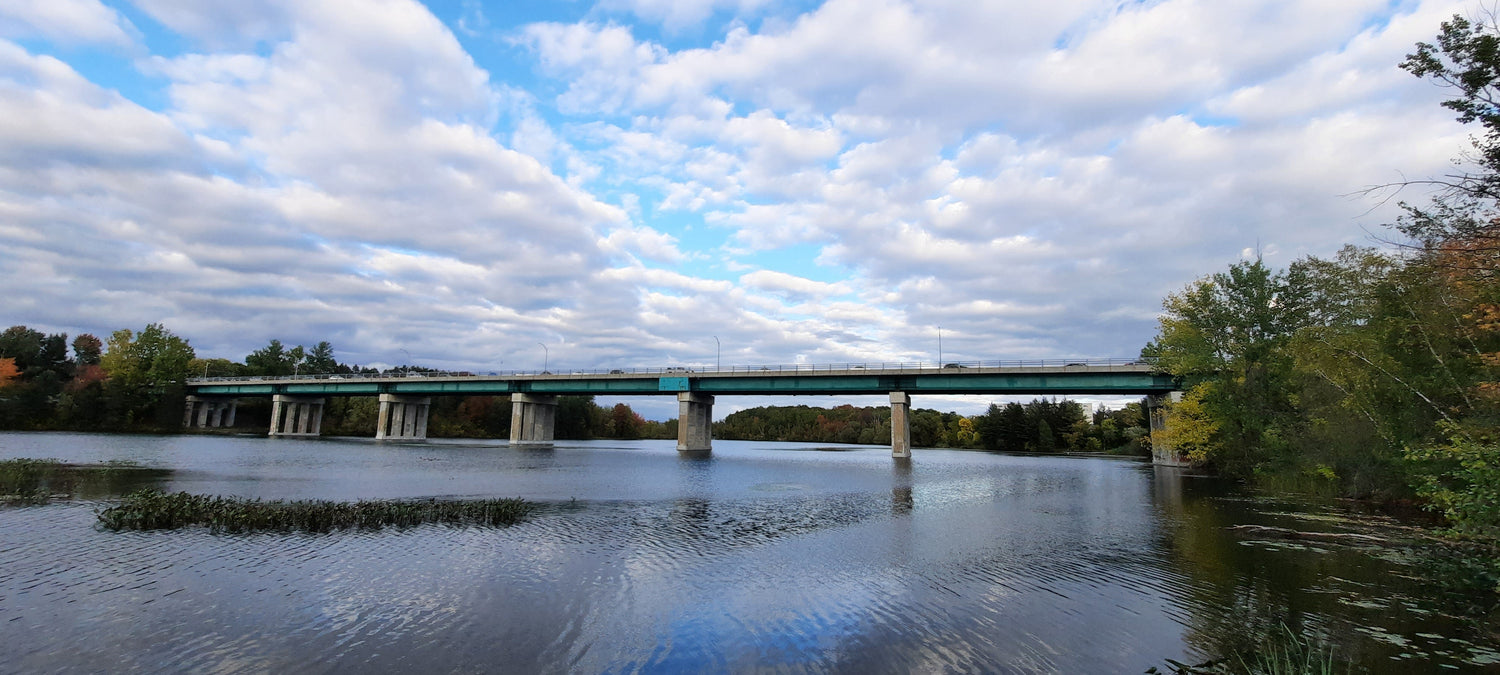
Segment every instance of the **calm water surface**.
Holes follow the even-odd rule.
[[[695,672],[710,671],[1139,673],[1170,658],[1194,663],[1288,625],[1323,636],[1370,672],[1476,672],[1500,669],[1493,624],[1464,615],[1463,596],[1432,580],[1443,561],[1413,547],[1284,540],[1230,527],[1246,524],[1391,537],[1404,530],[1375,518],[1349,519],[1334,508],[1246,497],[1216,482],[1130,460],[1023,456],[920,449],[910,463],[894,463],[888,449],[716,441],[711,458],[681,458],[670,441],[561,442],[551,449],[516,449],[499,442],[378,443],[364,439],[300,440],[211,436],[134,436],[0,433],[0,458],[35,457],[82,463],[124,460],[167,471],[157,482],[165,490],[283,499],[526,497],[545,506],[527,522],[507,528],[429,526],[374,532],[226,535],[199,530],[115,534],[94,528],[94,511],[108,501],[81,500],[0,510],[0,671],[459,672]]]

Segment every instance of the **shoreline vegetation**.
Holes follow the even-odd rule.
[[[1477,127],[1452,176],[1379,188],[1388,197],[1411,184],[1440,186],[1426,204],[1399,203],[1404,214],[1390,225],[1391,239],[1383,249],[1347,246],[1331,258],[1303,257],[1277,269],[1256,256],[1191,283],[1165,298],[1157,335],[1141,352],[1163,372],[1181,379],[1185,393],[1165,411],[1165,429],[1151,440],[1168,445],[1195,464],[1265,490],[1357,498],[1381,503],[1417,501],[1444,518],[1443,534],[1458,540],[1500,542],[1500,102],[1500,22],[1453,17],[1442,24],[1435,43],[1419,43],[1398,67],[1451,92],[1443,106],[1457,113],[1458,122]]]

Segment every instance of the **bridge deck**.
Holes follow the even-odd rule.
[[[895,365],[826,367],[796,366],[738,367],[732,369],[700,371],[680,368],[604,372],[483,374],[335,375],[273,378],[196,378],[188,381],[189,393],[200,395],[259,396],[278,394],[368,396],[383,394],[434,395],[499,395],[521,393],[576,395],[662,395],[689,391],[717,395],[882,395],[899,391],[915,394],[1160,394],[1180,388],[1171,376],[1157,373],[1151,365],[1137,362],[1083,361],[1049,365],[952,365],[944,367]]]

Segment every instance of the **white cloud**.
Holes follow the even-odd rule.
[[[666,263],[680,263],[686,260],[686,255],[678,249],[676,238],[648,227],[638,226],[623,226],[612,230],[602,243],[607,250],[629,253],[651,260]]]
[[[1415,40],[1431,39],[1440,21],[1467,7],[1454,1],[1303,0],[1291,3],[1075,0],[1047,3],[831,0],[803,13],[785,2],[643,0],[580,8],[583,19],[502,26],[504,12],[467,5],[459,29],[492,30],[512,41],[468,51],[426,7],[406,0],[230,3],[141,0],[137,6],[188,44],[187,52],[137,59],[147,84],[91,82],[33,4],[6,8],[4,28],[27,34],[27,47],[0,42],[0,238],[9,253],[0,270],[14,320],[53,329],[105,331],[164,319],[207,353],[237,358],[273,337],[300,343],[330,338],[348,360],[392,363],[407,348],[420,362],[474,369],[539,366],[540,341],[560,368],[710,362],[717,336],[726,363],[909,361],[935,359],[935,327],[941,325],[948,360],[1132,355],[1150,336],[1161,296],[1259,246],[1275,264],[1361,240],[1393,212],[1349,195],[1369,185],[1441,171],[1465,141],[1436,89],[1395,68]],[[66,1],[88,43],[118,44],[131,27],[103,5]]]
[[[96,166],[149,165],[164,169],[182,165],[192,155],[192,144],[170,121],[86,80],[66,64],[52,57],[32,55],[13,43],[0,41],[0,163],[15,169],[61,163]]]
[[[0,37],[9,38],[40,37],[70,45],[96,43],[117,46],[133,46],[136,31],[133,25],[116,11],[96,0],[10,0],[0,6]]]
[[[739,280],[740,284],[749,288],[784,294],[795,297],[818,298],[847,294],[851,290],[846,284],[821,282],[773,270],[758,270],[741,276]]]
[[[212,47],[221,48],[244,48],[261,42],[288,38],[295,29],[295,13],[298,3],[293,0],[265,0],[253,2],[202,2],[195,0],[133,0],[135,5],[171,30]],[[344,11],[358,11],[353,2],[344,6]]]

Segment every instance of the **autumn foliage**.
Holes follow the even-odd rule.
[[[20,376],[20,372],[15,363],[15,358],[0,358],[0,388],[8,386]]]

